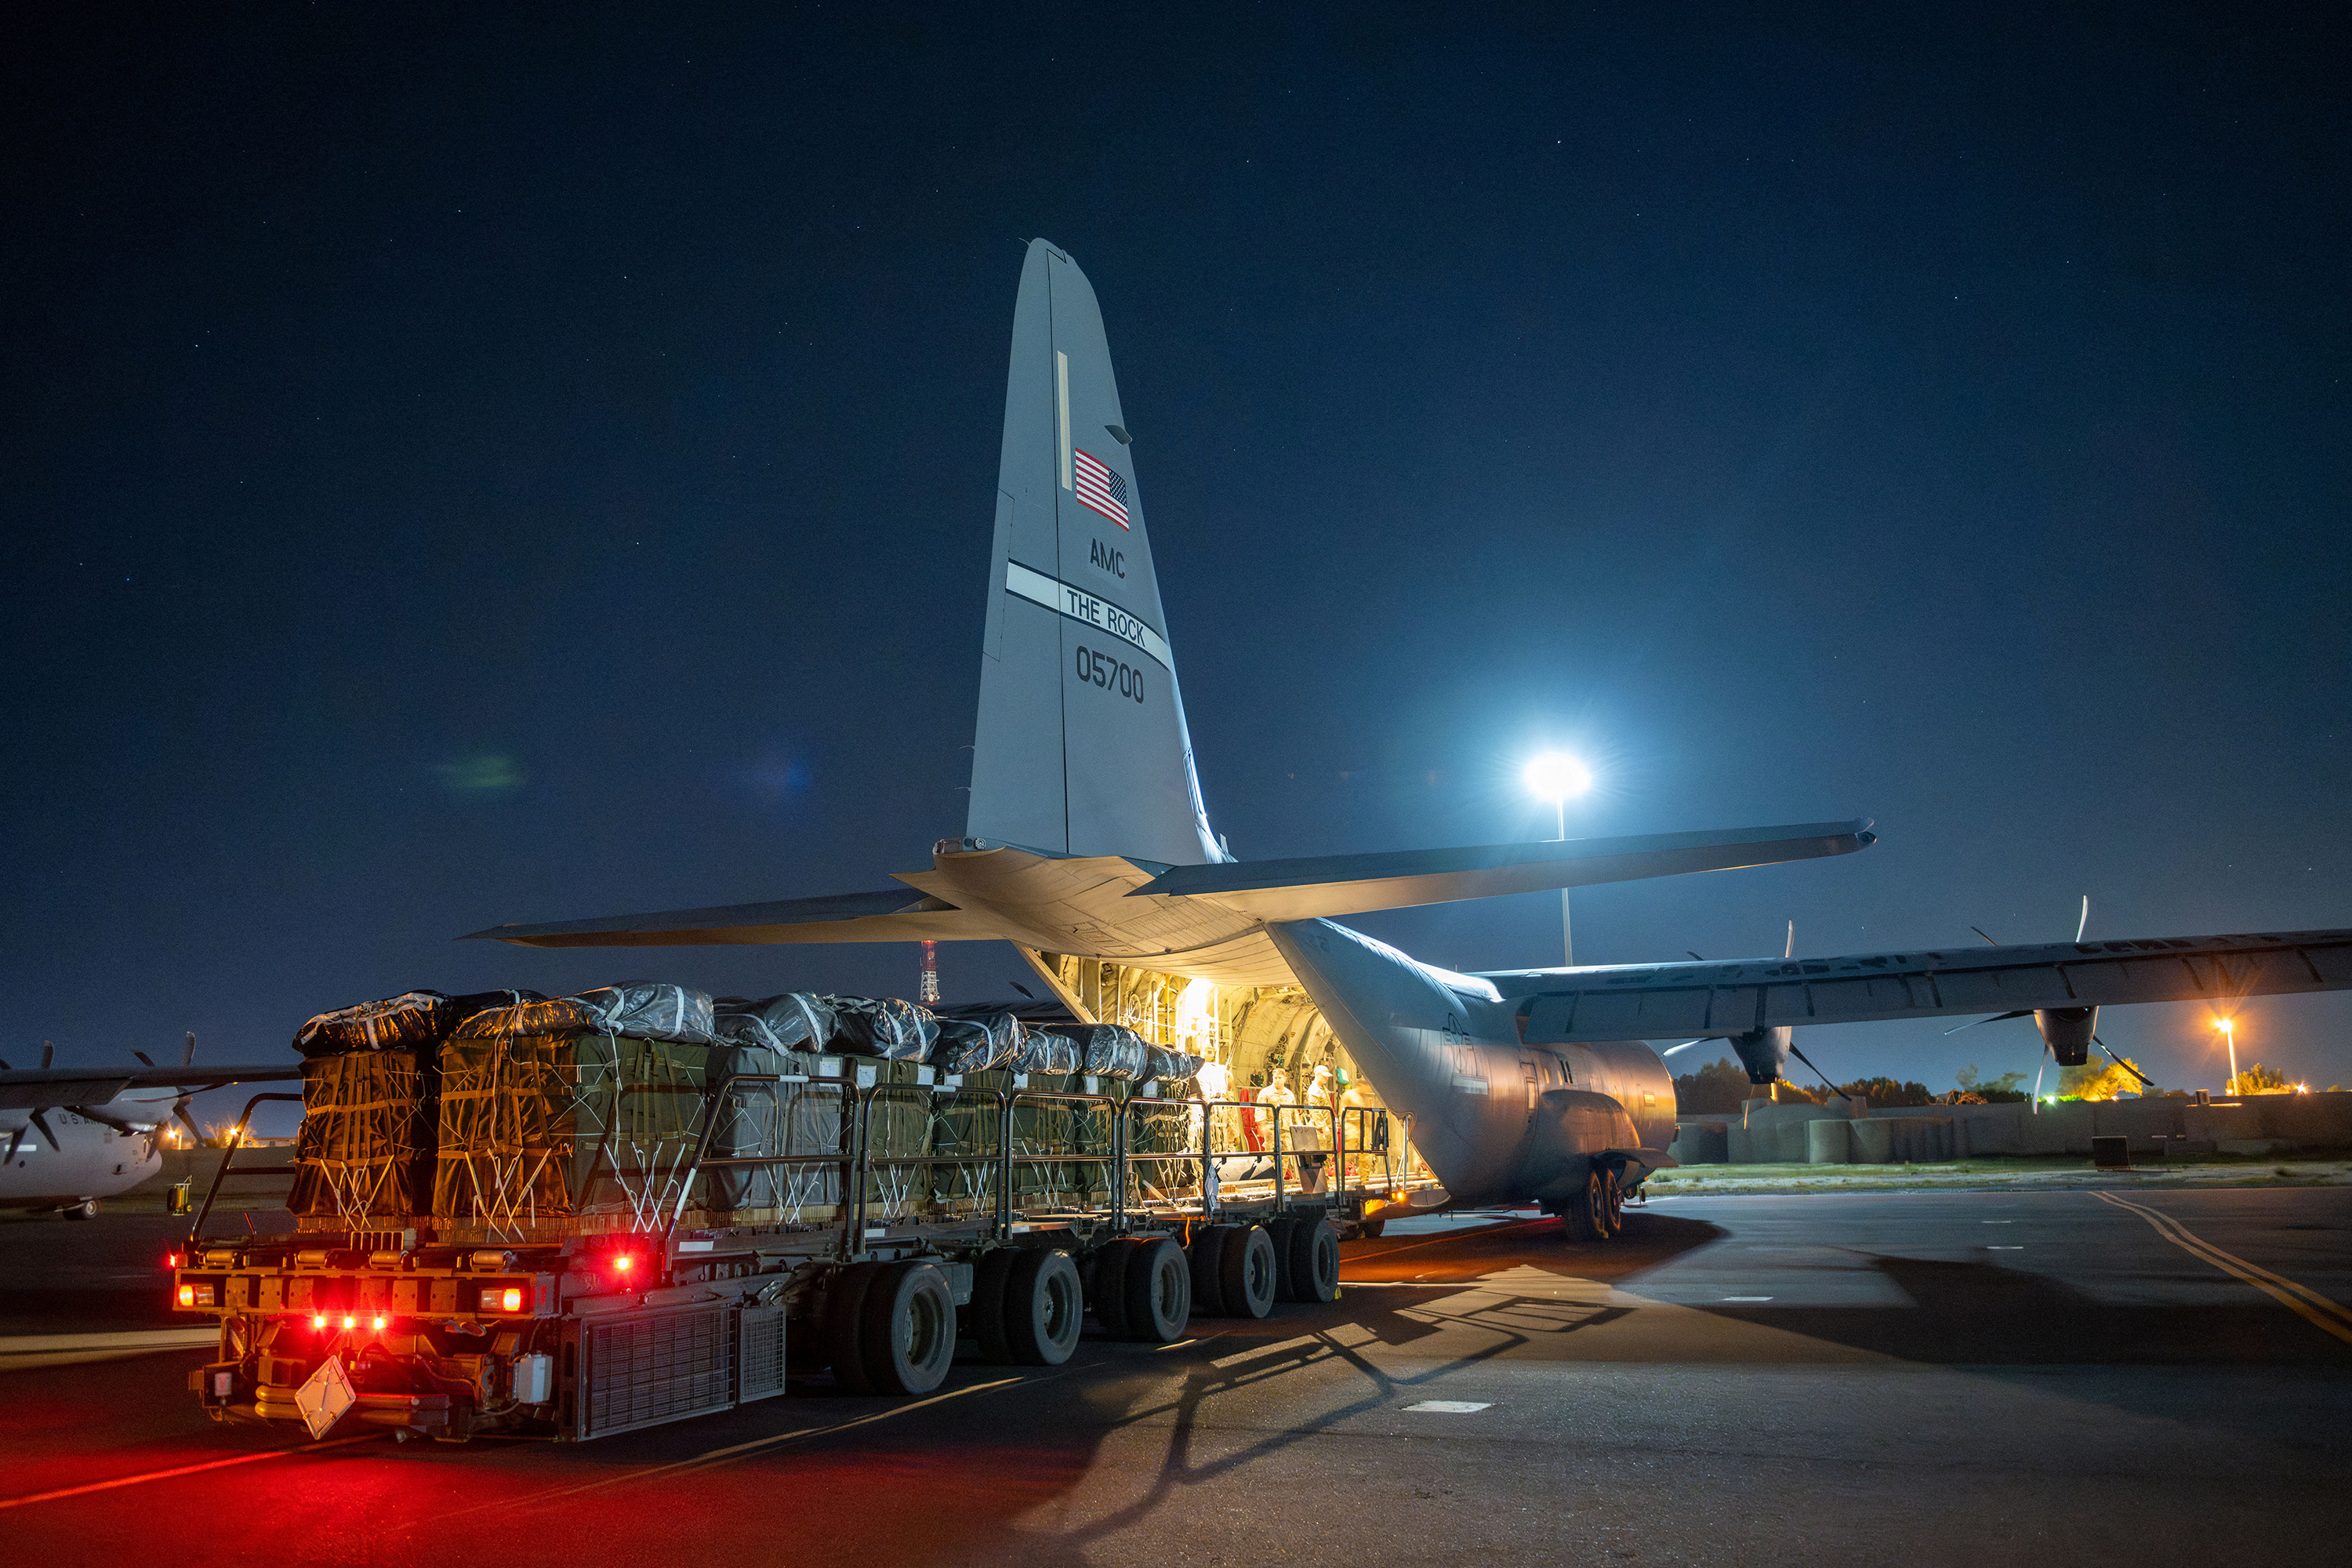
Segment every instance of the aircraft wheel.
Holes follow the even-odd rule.
[[[1223,1295],[1223,1255],[1229,1240],[1241,1227],[1218,1223],[1196,1229],[1188,1253],[1192,1279],[1192,1300],[1194,1311],[1205,1316],[1228,1316]]]
[[[1149,1344],[1165,1344],[1183,1336],[1192,1310],[1191,1275],[1188,1260],[1181,1247],[1170,1237],[1138,1242],[1125,1267],[1123,1285],[1127,1339]]]
[[[1128,1336],[1126,1279],[1128,1266],[1140,1245],[1131,1238],[1119,1237],[1106,1244],[1095,1252],[1090,1305],[1101,1328],[1113,1338],[1123,1339]]]
[[[1613,1239],[1622,1234],[1623,1227],[1623,1205],[1625,1194],[1618,1170],[1612,1168],[1602,1173],[1603,1195],[1601,1217],[1603,1239]]]
[[[944,1381],[954,1357],[956,1310],[944,1272],[934,1265],[916,1260],[886,1265],[874,1278],[864,1300],[863,1347],[867,1379],[879,1393],[899,1395],[928,1394]]]
[[[1328,1219],[1296,1222],[1287,1237],[1286,1300],[1303,1303],[1328,1303],[1339,1297],[1339,1234]]]
[[[875,1392],[866,1365],[864,1324],[866,1298],[883,1265],[869,1262],[851,1265],[836,1275],[831,1289],[825,1328],[827,1357],[838,1385],[847,1392],[866,1395]]]
[[[1220,1263],[1222,1298],[1226,1316],[1262,1319],[1272,1313],[1279,1269],[1272,1241],[1264,1226],[1251,1226],[1240,1228],[1227,1239]]]
[[[1021,1249],[1000,1247],[984,1254],[976,1267],[971,1300],[960,1314],[962,1333],[977,1342],[982,1360],[1003,1365],[1013,1360],[1007,1334],[1007,1317],[1011,1307],[1007,1288],[1013,1269],[1023,1255]]]
[[[97,1199],[87,1199],[77,1204],[66,1206],[61,1210],[62,1217],[69,1221],[87,1221],[96,1219],[100,1211],[100,1205]]]
[[[1579,1243],[1590,1243],[1606,1239],[1601,1217],[1605,1213],[1605,1200],[1601,1189],[1603,1173],[1596,1166],[1577,1192],[1562,1205],[1561,1215],[1569,1240]]]
[[[1033,1366],[1060,1365],[1068,1360],[1078,1343],[1084,1311],[1083,1286],[1076,1265],[1066,1251],[1032,1248],[1021,1250],[1005,1279],[1003,1318],[1007,1347],[1013,1363]]]

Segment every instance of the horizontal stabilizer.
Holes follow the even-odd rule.
[[[1265,921],[1282,921],[1347,916],[1366,911],[1785,862],[1849,853],[1875,842],[1867,820],[1729,830],[1173,867],[1129,895],[1200,898]]]
[[[138,1089],[167,1089],[193,1092],[237,1083],[288,1080],[300,1078],[299,1064],[289,1063],[123,1071],[87,1068],[16,1069],[0,1072],[0,1109],[16,1110],[97,1107]]]
[[[999,934],[969,912],[934,898],[904,889],[536,924],[506,924],[476,932],[459,940],[489,939],[545,948],[845,942],[984,939]]]
[[[1490,973],[1487,977],[1506,999],[1517,999],[1522,1037],[1528,1045],[1634,1039],[1727,1037],[1759,1028],[2157,1002],[2199,1001],[2227,1008],[2248,996],[2352,989],[2352,929],[2315,931],[1956,949],[1846,957],[1620,966]]]

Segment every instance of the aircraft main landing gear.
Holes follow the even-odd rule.
[[[1562,1215],[1570,1239],[1578,1242],[1600,1242],[1613,1239],[1622,1232],[1623,1192],[1614,1169],[1595,1163],[1582,1186],[1563,1206]]]

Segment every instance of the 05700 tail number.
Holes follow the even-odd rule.
[[[1145,699],[1144,675],[1141,670],[1101,651],[1079,647],[1075,655],[1076,670],[1079,679],[1141,704]]]

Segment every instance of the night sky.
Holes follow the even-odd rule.
[[[644,975],[727,992],[913,990],[915,951],[896,946],[544,952],[451,939],[490,924],[874,889],[962,829],[1007,347],[1024,239],[1046,236],[1079,260],[1102,300],[1212,819],[1244,858],[1549,837],[1517,768],[1546,744],[1588,756],[1603,783],[1570,817],[1579,837],[1873,816],[1884,841],[1852,858],[1580,892],[1583,963],[1777,954],[1787,920],[1808,954],[2070,938],[2082,896],[2101,937],[2352,926],[2347,544],[2347,26],[2342,6],[2152,8],[1197,7],[447,8],[329,5],[27,11],[9,24],[5,241],[7,842],[0,1057],[115,1061],[197,1031],[207,1060],[276,1059],[307,1015],[414,986],[572,988]],[[1557,900],[1542,895],[1363,918],[1363,929],[1455,968],[1558,963]],[[2032,1069],[2039,1042],[2021,1022],[1942,1038],[1933,1025],[1800,1034],[1835,1076]],[[2352,1079],[2352,1002],[2257,1001],[2240,1015],[2246,1053],[2318,1085]],[[2112,1010],[2101,1032],[2168,1085],[2218,1089],[2223,1071],[2201,1008]],[[950,998],[1004,995],[1020,959],[997,943],[941,949]]]

